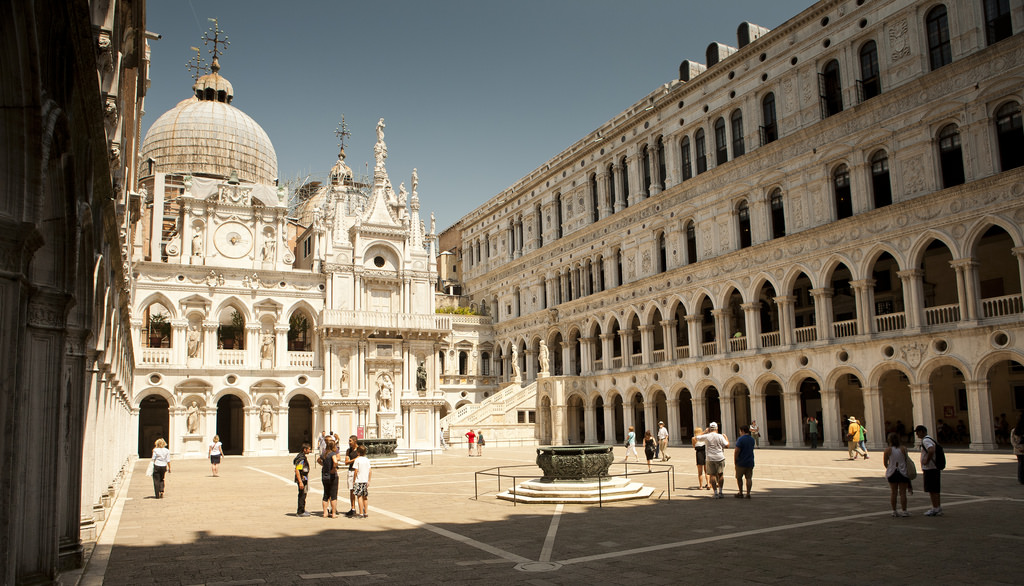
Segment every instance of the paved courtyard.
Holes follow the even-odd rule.
[[[731,453],[726,472],[726,498],[717,500],[697,488],[692,449],[671,449],[675,488],[670,487],[666,473],[637,477],[657,489],[651,499],[604,505],[517,505],[495,498],[497,480],[479,477],[480,499],[474,499],[474,472],[505,465],[507,474],[535,475],[533,447],[488,448],[484,456],[470,458],[454,447],[415,468],[376,469],[370,489],[370,515],[367,519],[321,518],[319,468],[313,469],[308,518],[296,518],[290,457],[226,458],[216,479],[205,460],[174,461],[163,500],[154,499],[151,479],[143,475],[147,461],[138,461],[84,572],[64,578],[84,584],[481,584],[567,584],[792,583],[862,584],[884,580],[900,583],[1020,583],[1020,563],[1024,542],[1024,487],[1016,482],[1016,460],[1008,453],[948,453],[949,466],[942,476],[944,517],[923,517],[929,503],[919,478],[909,504],[913,517],[891,519],[881,453],[868,460],[847,461],[845,451],[767,449],[757,450],[753,499],[736,500]],[[623,448],[617,446],[613,473],[622,473]],[[629,472],[646,472],[646,466],[629,463]]]

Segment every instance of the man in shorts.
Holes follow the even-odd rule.
[[[660,457],[662,461],[667,461],[671,458],[667,454],[667,449],[669,438],[669,433],[666,428],[664,422],[659,422],[658,439],[658,445]]]
[[[746,498],[750,499],[750,493],[752,485],[752,477],[754,465],[754,453],[755,443],[750,434],[749,427],[745,425],[740,425],[740,436],[736,441],[734,453],[734,464],[736,468],[736,475],[738,490],[735,498],[743,498],[743,479],[746,478]]]
[[[698,442],[703,441],[706,445],[706,469],[713,491],[713,498],[723,498],[725,459],[724,450],[729,444],[728,438],[723,434],[718,433],[718,426],[717,422],[711,422],[708,427],[708,432],[695,438]]]
[[[925,512],[924,516],[943,516],[940,498],[941,487],[940,478],[941,471],[936,467],[935,460],[936,443],[934,439],[927,435],[927,428],[919,424],[915,429],[915,434],[921,442],[921,468],[924,479],[924,491],[929,494],[932,508]]]
[[[356,496],[354,492],[355,481],[354,480],[354,463],[358,455],[357,435],[351,435],[348,440],[349,446],[346,452],[345,459],[345,463],[348,467],[347,476],[347,484],[350,494],[350,509],[344,516],[351,518],[357,516],[356,509]]]

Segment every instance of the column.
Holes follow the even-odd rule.
[[[997,447],[995,439],[994,428],[992,417],[993,411],[990,387],[987,379],[972,381],[965,381],[969,407],[968,413],[969,421],[969,430],[971,438],[970,450],[993,450]],[[936,430],[929,429],[932,434]]]
[[[715,323],[716,345],[717,353],[721,354],[728,352],[728,342],[729,338],[728,325],[728,314],[726,310],[722,309],[713,309],[712,314]]]
[[[608,370],[612,368],[612,362],[614,347],[614,338],[615,334],[607,333],[603,333],[599,335],[602,346],[602,370]]]
[[[202,347],[200,350],[203,357],[203,365],[215,366],[219,364],[217,349],[218,351],[217,331],[219,327],[218,322],[209,320],[202,321],[203,337]]]
[[[678,184],[680,175],[679,170],[680,158],[678,154],[678,141],[667,136],[663,141],[664,147],[664,155],[666,159],[666,170],[665,185],[666,189]]]
[[[720,423],[720,432],[728,436],[731,442],[735,440],[738,436],[737,430],[735,424],[735,408],[732,395],[726,396],[720,392],[720,401],[722,420]],[[728,449],[727,451],[727,462],[728,460]]]
[[[810,289],[815,302],[815,314],[817,326],[818,341],[828,341],[833,338],[832,331],[832,298],[834,291],[831,287]]]
[[[841,414],[838,393],[833,389],[827,390],[821,388],[822,408],[822,416],[819,425],[819,433],[822,440],[822,446],[825,448],[841,448],[845,443],[840,437],[839,429],[836,426],[840,419]],[[845,431],[843,435],[845,438]]]
[[[184,319],[171,320],[172,333],[171,336],[172,356],[171,361],[174,364],[186,364],[187,360],[187,331],[188,321]]]
[[[274,326],[275,341],[274,360],[274,365],[277,369],[292,367],[288,356],[287,339],[289,328],[287,324],[278,324]]]
[[[803,448],[803,439],[800,404],[799,400],[800,396],[798,389],[793,391],[783,392],[784,416],[786,431],[786,437],[785,439],[787,448]]]
[[[977,321],[981,315],[979,308],[979,287],[977,277],[977,263],[972,258],[956,259],[950,262],[956,273],[958,292],[958,297],[960,305],[961,321]]]
[[[702,356],[701,331],[701,325],[702,317],[698,314],[694,314],[685,316],[689,332],[690,357],[695,357]]]
[[[605,434],[605,444],[613,444],[617,443],[618,437],[617,429],[615,428],[614,407],[613,403],[605,403],[603,406],[603,411]],[[625,432],[622,437],[625,438]]]
[[[854,292],[857,318],[857,334],[873,334],[877,333],[877,329],[874,318],[874,287],[877,282],[873,279],[863,279],[849,282]]]
[[[665,351],[666,361],[671,361],[675,360],[675,350],[677,342],[676,337],[676,330],[677,320],[663,320],[659,323],[662,328],[663,338],[665,345]]]
[[[1018,271],[1019,277],[1021,281],[1021,291],[1024,291],[1024,247],[1015,247],[1011,249],[1012,254],[1017,258],[1018,264]]]
[[[794,323],[794,310],[796,297],[792,295],[778,296],[773,298],[778,307],[779,312],[780,332],[780,343],[783,347],[795,344]]]
[[[628,368],[632,366],[633,336],[635,332],[634,330],[619,330],[622,351],[623,365],[624,368]]]
[[[657,146],[657,140],[648,144],[648,159],[651,182],[649,196],[652,197],[662,191],[661,185],[658,180],[658,172],[660,168],[660,157]]]
[[[245,333],[245,361],[248,368],[258,368],[260,364],[260,350],[261,342],[260,338],[261,330],[261,325],[258,323],[246,323],[244,327]]]
[[[679,412],[679,400],[676,398],[666,399],[667,418],[666,425],[669,432],[669,445],[674,446],[684,445],[681,442],[682,435],[681,430],[681,424]]]
[[[615,164],[613,167],[613,176],[612,180],[615,186],[615,193],[614,212],[616,213],[625,208],[625,200],[628,187],[623,185],[622,178],[622,168],[620,164]]]
[[[608,199],[608,188],[609,174],[605,169],[596,173],[597,185],[597,196],[599,208],[599,218],[604,218],[611,214],[613,210]]]
[[[524,382],[524,384],[530,381],[535,381],[538,373],[538,364],[537,351],[527,348],[524,353],[526,365],[526,372]]]
[[[883,417],[884,409],[882,401],[881,387],[875,386],[863,387],[864,413],[864,421],[868,428],[868,432],[872,433],[872,428],[884,430],[884,421]],[[870,448],[874,449],[878,446],[869,446]]]
[[[761,344],[760,335],[761,337],[761,323],[760,316],[761,302],[753,302],[741,304],[741,308],[744,313],[745,327],[742,331],[745,333],[747,350],[760,348]]]
[[[648,324],[639,325],[641,344],[642,363],[648,365],[653,363],[653,333],[656,326]]]
[[[897,271],[897,276],[901,279],[905,306],[905,313],[908,330],[917,331],[925,324],[923,288],[922,284],[924,272],[921,268]]]
[[[633,154],[626,158],[628,185],[625,185],[626,200],[629,205],[634,205],[642,199],[639,186],[643,180],[637,155]]]
[[[936,421],[933,397],[930,383],[913,384],[909,385],[911,398],[913,423],[909,427],[911,431],[918,424],[924,424],[933,436],[937,436],[938,430],[933,429]],[[874,440],[872,425],[868,424],[868,433],[872,436],[870,439]],[[971,432],[972,440],[974,436],[972,427]]]
[[[761,430],[762,436],[765,440],[765,446],[770,445],[767,436],[767,416],[765,395],[762,390],[751,390],[750,394],[751,420],[760,422],[759,426]]]
[[[584,405],[584,436],[583,441],[588,444],[597,444],[596,409],[592,402]]]
[[[623,419],[624,433],[631,426],[635,426],[633,414],[633,406],[631,402],[632,401],[624,400],[622,408],[623,408]],[[637,445],[642,447],[642,442],[638,436],[637,441]]]

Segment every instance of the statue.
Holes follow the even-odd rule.
[[[267,332],[262,335],[261,359],[272,360],[274,353],[274,334]]]
[[[513,380],[517,381],[521,380],[521,369],[519,363],[519,356],[518,349],[517,345],[512,345],[512,362]]]
[[[201,232],[197,230],[196,234],[192,237],[192,256],[202,256],[202,236]]]
[[[271,262],[274,260],[275,246],[275,241],[272,235],[267,238],[264,244],[262,251],[262,257],[263,261],[267,262]]]
[[[436,234],[436,220],[434,214],[434,212],[431,212],[431,229],[430,233],[432,234]]]
[[[377,127],[377,140],[374,146],[375,160],[375,169],[379,169],[383,170],[385,161],[387,157],[387,147],[384,141],[384,131],[385,126],[383,118],[380,118]]]
[[[389,375],[384,373],[379,379],[378,383],[379,391],[378,390],[380,411],[392,411],[393,384]]]
[[[386,126],[383,118],[380,118],[377,124],[376,130],[377,138],[377,142],[383,142],[384,138],[384,133],[383,131]]]
[[[420,361],[417,371],[417,391],[425,391],[427,383],[427,374],[424,363]]]
[[[260,414],[261,432],[273,432],[273,411],[268,399],[265,398],[260,408]]]
[[[186,420],[187,428],[189,434],[194,434],[198,432],[198,407],[196,401],[192,401],[190,405],[187,409],[187,416]]]
[[[418,183],[418,175],[416,167],[412,171],[412,176],[411,180],[412,186],[412,191],[413,195],[417,195]]]
[[[197,325],[190,325],[187,334],[187,347],[188,357],[194,358],[199,356],[199,350],[201,334]]]
[[[541,339],[539,346],[539,355],[540,369],[541,373],[545,373],[549,372],[549,359],[548,348],[545,341]]]
[[[347,381],[348,375],[348,370],[346,366],[342,366],[341,371],[340,382],[343,387]]]
[[[402,183],[401,181],[399,189],[399,196],[400,202],[406,202],[408,199],[408,192],[403,181]]]

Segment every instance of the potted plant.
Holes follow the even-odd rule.
[[[167,314],[159,312],[150,315],[149,322],[149,331],[150,347],[155,348],[159,348],[163,347],[163,341],[166,337],[169,347],[170,331],[170,324]]]

